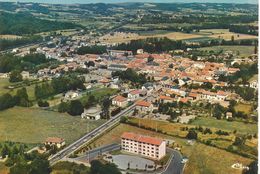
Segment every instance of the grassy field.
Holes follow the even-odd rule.
[[[214,118],[206,117],[198,117],[198,118],[194,120],[191,124],[191,125],[200,126],[204,126],[219,129],[228,131],[232,131],[237,130],[237,132],[245,134],[249,133],[252,134],[257,133],[257,124],[246,124],[242,122],[235,121],[229,122],[225,120],[218,120]]]
[[[208,47],[200,48],[200,50],[214,51],[218,52],[223,50],[223,52],[228,51],[233,51],[233,53],[237,54],[238,50],[240,54],[239,56],[243,57],[244,55],[244,57],[248,56],[252,54],[254,54],[254,46],[214,46],[212,47]]]
[[[243,164],[244,165],[248,165],[252,160],[227,152],[223,150],[217,149],[216,148],[197,143],[195,143],[195,145],[189,147],[188,151],[189,155],[188,156],[189,160],[184,170],[184,174],[237,174],[241,174],[242,172],[243,171],[231,168],[231,165],[238,162]],[[185,154],[186,150],[184,148],[183,153]]]
[[[0,141],[10,141],[28,143],[42,143],[47,137],[52,136],[60,137],[64,138],[67,143],[70,143],[75,140],[79,138],[87,132],[104,123],[104,120],[95,121],[91,121],[83,120],[78,116],[76,117],[70,116],[67,114],[61,114],[61,113],[28,108],[15,107],[4,111],[0,111]]]
[[[21,88],[10,89],[6,88],[7,87],[10,85],[11,85],[13,84],[9,82],[9,79],[5,78],[1,78],[0,81],[0,95],[2,95],[6,93],[11,93],[9,94],[15,95],[17,90]],[[34,89],[35,91],[35,85],[29,85],[31,86],[26,86],[27,92],[30,100],[35,100]]]
[[[80,99],[84,105],[88,100],[89,96],[92,95],[94,96],[96,100],[100,100],[104,97],[106,96],[110,96],[116,94],[118,90],[117,89],[105,88],[101,88],[90,92],[87,92],[86,94],[82,95],[84,96]]]
[[[252,160],[222,150],[209,146],[204,145],[199,143],[196,143],[192,146],[188,144],[186,139],[178,138],[173,137],[147,130],[128,125],[124,124],[120,124],[120,125],[116,127],[102,136],[91,144],[91,146],[100,146],[117,142],[120,143],[120,137],[122,133],[127,131],[150,136],[163,138],[164,139],[170,139],[175,141],[175,145],[181,146],[181,152],[190,159],[186,166],[184,173],[187,174],[198,174],[203,173],[207,174],[212,173],[216,174],[223,173],[238,174],[242,172],[231,168],[231,165],[237,162],[240,162],[245,165],[249,164]]]
[[[236,112],[240,111],[246,113],[246,114],[250,114],[252,111],[252,106],[253,105],[240,103],[236,105],[235,108]]]

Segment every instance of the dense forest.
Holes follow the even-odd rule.
[[[16,14],[4,12],[0,12],[0,34],[12,34],[16,35],[33,34],[41,32],[42,32],[65,29],[70,29],[75,28],[81,26],[72,23],[64,22],[52,21],[40,19],[35,17],[28,13],[16,13]]]

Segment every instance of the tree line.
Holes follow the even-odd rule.
[[[19,12],[21,13],[16,13],[0,12],[0,26],[1,26],[0,30],[0,34],[11,34],[16,35],[33,34],[43,32],[58,30],[67,29],[73,29],[81,26],[72,23],[64,22],[53,21],[40,19],[36,17],[35,17],[29,13],[25,13]]]

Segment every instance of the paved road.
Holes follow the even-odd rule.
[[[76,158],[75,160],[77,160],[83,162],[88,162],[94,159],[103,153],[106,153],[118,150],[120,150],[120,147],[122,147],[118,144],[111,144],[109,145],[108,145],[94,149],[87,152],[86,153],[84,156]]]
[[[184,165],[185,164],[181,163],[183,157],[182,156],[180,152],[176,150],[171,149],[167,149],[169,152],[170,150],[173,155],[172,158],[168,166],[164,172],[161,173],[164,174],[182,174],[183,172]]]
[[[119,123],[120,119],[120,117],[134,110],[135,106],[135,104],[132,104],[132,105],[125,109],[115,116],[111,118],[106,122],[100,126],[91,131],[73,143],[63,149],[57,153],[52,156],[49,157],[49,161],[51,165],[52,165],[63,158],[68,156],[81,147],[88,142],[89,142],[103,133],[114,126]],[[139,98],[141,99],[145,99],[146,97],[144,98]]]

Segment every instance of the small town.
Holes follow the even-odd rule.
[[[6,20],[6,27],[0,30],[0,174],[121,174],[201,174],[205,173],[224,174],[257,174],[258,154],[258,19],[257,4],[193,3],[174,5],[170,3],[168,8],[162,3],[142,3],[104,4],[100,3],[68,5],[59,4],[19,2],[0,2],[0,26]],[[201,23],[186,23],[190,18]],[[175,24],[182,27],[167,26],[167,22]],[[29,21],[19,24],[19,18]],[[94,20],[104,21],[102,26]],[[217,26],[208,23],[218,21]],[[225,20],[234,22],[226,25]],[[25,31],[22,25],[29,26]],[[187,15],[187,9],[191,14]],[[28,18],[26,12],[30,13]],[[216,17],[217,12],[220,16]]]

